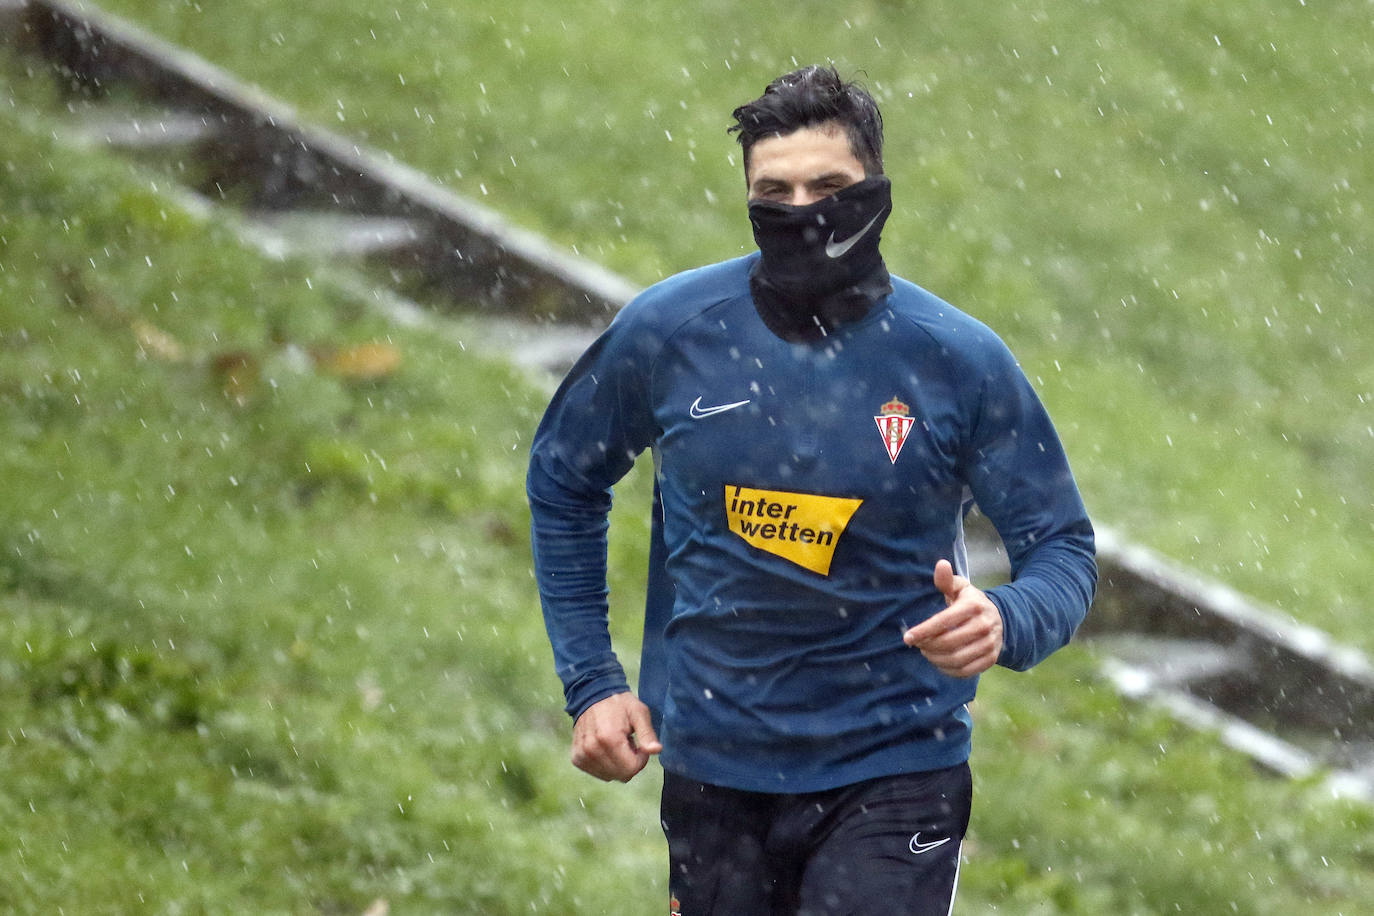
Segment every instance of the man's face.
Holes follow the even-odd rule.
[[[866,178],[865,168],[851,150],[844,129],[834,121],[819,125],[801,128],[789,134],[769,137],[756,142],[751,149],[748,176],[748,198],[801,206],[816,202]]]

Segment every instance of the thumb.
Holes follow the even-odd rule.
[[[662,746],[652,726],[651,717],[647,706],[640,704],[631,714],[630,718],[634,743],[638,750],[651,754],[659,754],[662,750]]]
[[[951,564],[947,559],[942,559],[937,562],[934,571],[934,583],[936,587],[945,597],[947,604],[952,604],[960,592],[970,584],[964,576],[955,575]]]

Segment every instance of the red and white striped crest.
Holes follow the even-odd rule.
[[[874,417],[890,459],[894,464],[915,422],[907,405],[894,397],[880,408],[880,414]]]

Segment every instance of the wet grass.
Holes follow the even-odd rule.
[[[749,248],[737,155],[724,130],[729,110],[794,61],[835,60],[845,71],[862,71],[885,107],[896,208],[884,248],[893,267],[994,325],[1023,360],[1057,417],[1095,517],[1138,541],[1370,651],[1374,647],[1365,619],[1373,587],[1362,547],[1374,533],[1374,465],[1364,459],[1374,441],[1374,341],[1361,331],[1371,288],[1369,85],[1374,83],[1367,10],[1358,5],[1267,3],[1256,9],[1199,2],[1014,3],[977,16],[958,3],[697,3],[688,5],[600,0],[571,9],[548,0],[423,0],[361,4],[110,0],[106,4],[292,102],[308,118],[395,154],[458,190],[641,282]]]
[[[658,912],[666,897],[652,775],[627,787],[601,787],[566,764],[566,728],[529,577],[519,457],[545,393],[502,363],[433,335],[393,327],[320,281],[317,264],[267,262],[177,207],[145,174],[96,152],[74,152],[51,141],[53,103],[17,71],[5,70],[0,109],[0,480],[0,734],[2,909],[17,912],[361,913],[381,899],[395,912]],[[978,706],[978,804],[963,882],[964,910],[1018,913],[1367,912],[1374,888],[1370,809],[1331,800],[1319,785],[1266,780],[1211,740],[1119,700],[1072,649],[1031,675],[987,677]],[[1234,539],[1238,500],[1208,496],[1209,466],[1248,465],[1180,386],[1163,398],[1144,367],[1123,377],[1109,362],[1053,372],[1086,334],[1066,305],[1043,313],[1031,280],[979,253],[980,231],[949,212],[968,244],[928,254],[985,302],[1004,289],[1009,328],[1027,342],[1045,336],[1040,374],[1091,487],[1148,531],[1187,527],[1208,543]],[[643,479],[626,487],[615,549],[618,636],[632,656],[636,574],[643,566]],[[1113,472],[1138,440],[1141,416],[1199,462],[1183,468],[1142,454]],[[330,354],[368,346],[394,348],[402,362],[376,379],[350,376]],[[1297,452],[1265,472],[1294,481],[1311,469]],[[957,158],[932,162],[944,188],[966,169]],[[1262,581],[1297,583],[1280,560],[1270,560]],[[1326,531],[1294,509],[1294,535]],[[1249,528],[1252,555],[1280,537]],[[399,20],[440,14],[433,4],[401,9]],[[286,29],[276,5],[255,28]],[[304,69],[334,66],[335,54],[321,50]],[[648,28],[629,7],[617,25]],[[1121,358],[1123,331],[1101,345]],[[891,5],[875,4],[850,13],[876,17]],[[1261,428],[1237,413],[1236,429]]]
[[[312,265],[268,263],[151,190],[147,176],[100,155],[63,152],[7,92],[0,114],[6,141],[0,159],[0,451],[0,720],[0,808],[9,825],[0,844],[0,908],[7,912],[361,912],[378,898],[426,912],[515,912],[531,900],[563,912],[624,892],[617,875],[584,866],[610,823],[642,838],[609,854],[621,873],[657,873],[651,809],[595,784],[568,786],[561,698],[541,636],[528,568],[519,453],[543,395],[506,366],[441,338],[397,330],[317,281]],[[337,354],[389,347],[401,363],[378,378],[359,378]]]

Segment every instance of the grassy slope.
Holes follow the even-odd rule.
[[[65,154],[16,124],[4,123],[3,328],[0,387],[7,431],[4,559],[0,563],[7,786],[0,800],[13,831],[3,850],[9,874],[0,901],[18,911],[128,911],[141,898],[156,911],[358,912],[377,896],[413,912],[656,911],[661,905],[661,841],[653,834],[651,782],[607,789],[569,774],[547,659],[525,576],[516,452],[542,397],[505,370],[427,338],[387,328],[307,282],[309,267],[264,265],[101,160]],[[1088,661],[1072,651],[1028,678],[989,677],[980,706],[980,808],[964,887],[968,909],[1066,913],[1207,911],[1356,913],[1372,893],[1368,811],[1325,803],[1309,788],[1252,780],[1245,764],[1156,717],[1128,709],[1095,684]],[[302,367],[287,345],[334,344],[383,338],[399,344],[406,360],[387,382],[352,385]],[[237,407],[207,361],[245,351],[268,379]],[[625,580],[643,563],[633,533],[617,547]],[[163,349],[136,318],[180,341],[185,358]]]
[[[722,132],[728,110],[793,61],[829,59],[865,72],[884,103],[898,212],[888,226],[886,252],[896,268],[994,325],[1019,354],[1057,416],[1095,516],[1131,536],[1369,650],[1374,642],[1363,620],[1372,584],[1362,548],[1374,531],[1374,466],[1363,459],[1373,441],[1374,340],[1359,332],[1370,289],[1370,86],[1374,81],[1368,7],[1270,2],[1255,8],[1176,0],[1160,4],[1058,2],[1002,5],[996,15],[972,16],[956,2],[760,3],[643,4],[603,0],[571,9],[548,0],[414,0],[341,9],[325,2],[110,0],[107,7],[129,14],[298,104],[307,116],[397,153],[435,176],[642,282],[748,247],[734,149]]]
[[[566,911],[622,893],[620,874],[657,872],[654,845],[627,843],[605,853],[614,869],[584,867],[609,823],[641,836],[656,828],[649,808],[589,782],[566,789],[566,728],[528,577],[518,453],[541,396],[508,369],[436,338],[395,330],[312,282],[309,267],[264,263],[223,232],[197,223],[118,165],[61,151],[1,112],[0,199],[0,466],[7,496],[0,506],[0,769],[3,773],[0,908],[7,912],[360,912],[376,897],[432,912],[514,912],[525,899]],[[382,381],[347,381],[313,367],[305,350],[375,342],[399,347],[402,367]]]

